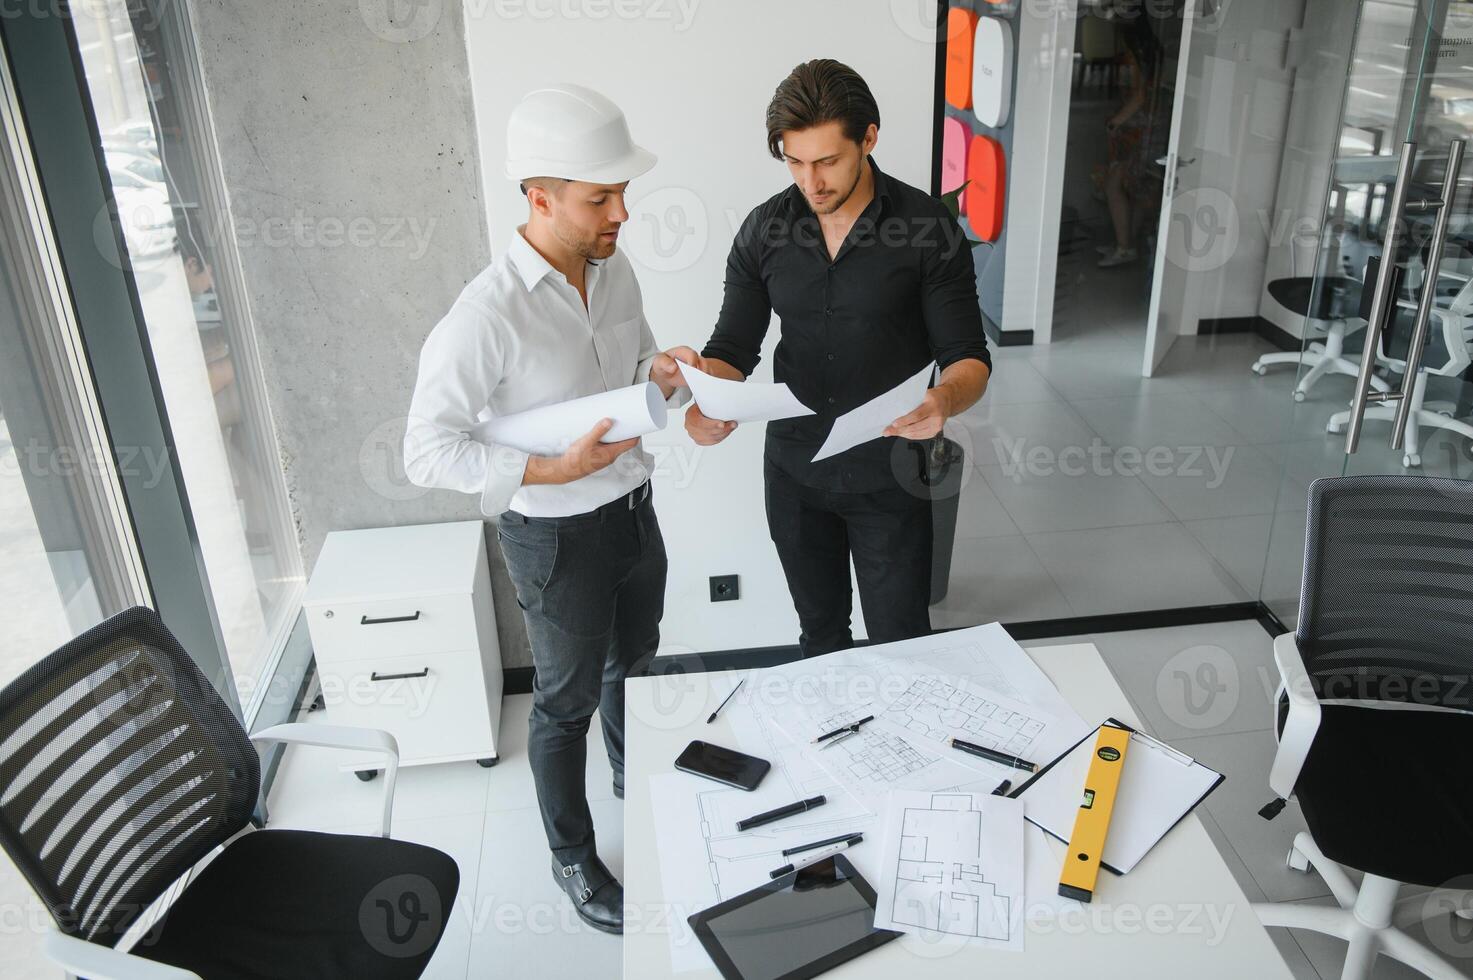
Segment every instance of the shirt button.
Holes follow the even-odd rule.
[[[833,397],[829,397],[827,400],[829,404],[835,404],[837,400]]]
[[[836,354],[831,352],[826,355],[828,360],[832,361],[836,359]]]
[[[825,308],[824,313],[827,316],[831,316],[833,312],[831,308]]]

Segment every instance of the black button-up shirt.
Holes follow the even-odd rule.
[[[775,351],[774,372],[815,415],[767,423],[766,452],[769,462],[802,484],[828,490],[870,492],[896,487],[896,437],[877,439],[815,464],[811,462],[837,417],[898,385],[933,360],[942,368],[967,357],[991,364],[980,313],[973,260],[963,232],[942,201],[882,173],[870,157],[875,195],[831,262],[817,218],[796,184],[760,205],[744,221],[728,257],[723,307],[703,356],[722,359],[750,376],[760,358],[760,349],[774,310],[781,321],[781,335]]]

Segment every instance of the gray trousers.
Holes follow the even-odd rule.
[[[594,828],[585,788],[586,736],[594,709],[599,711],[607,753],[617,781],[622,781],[624,761],[624,681],[633,666],[657,652],[667,570],[666,550],[648,494],[632,509],[626,496],[589,513],[565,518],[528,518],[510,511],[498,517],[498,537],[524,617],[535,671],[528,751],[542,819],[552,853],[564,864],[581,863],[596,855]]]

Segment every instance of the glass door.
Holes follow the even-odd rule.
[[[1473,4],[1465,0],[1360,0],[1327,178],[1323,214],[1310,241],[1308,275],[1294,281],[1304,332],[1290,422],[1295,439],[1285,447],[1284,476],[1272,529],[1261,599],[1288,625],[1296,621],[1307,484],[1317,477],[1352,474],[1405,473],[1464,478],[1473,476],[1473,293],[1473,169],[1465,166],[1465,147],[1473,131]]]

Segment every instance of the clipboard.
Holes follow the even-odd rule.
[[[1147,853],[1225,780],[1225,776],[1113,717],[1105,723],[1131,731],[1131,742],[1101,867],[1117,875],[1129,873]],[[1025,819],[1059,841],[1068,844],[1092,747],[1098,735],[1098,726],[1008,795],[1025,800]]]

